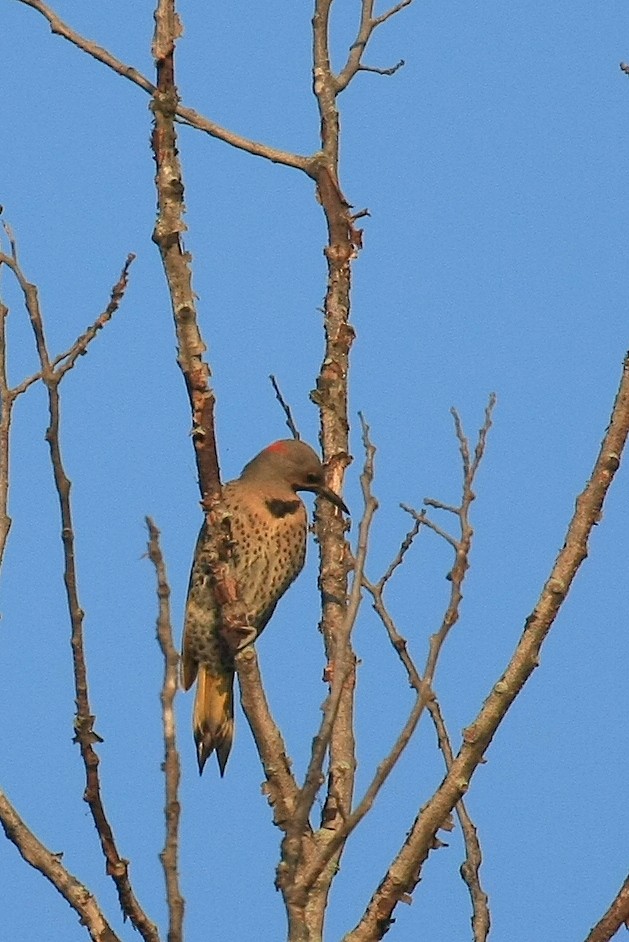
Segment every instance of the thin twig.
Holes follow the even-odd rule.
[[[460,544],[458,540],[429,518],[427,516],[424,510],[418,511],[403,502],[399,505],[403,510],[413,517],[417,524],[422,524],[426,527],[434,532],[451,545],[455,552],[459,549]],[[430,506],[434,506],[437,502],[428,499],[423,502]],[[450,507],[444,508],[442,505],[442,509],[452,509],[455,513],[459,514],[459,509]]]
[[[79,917],[81,924],[85,926],[93,942],[120,942],[119,938],[110,926],[93,894],[62,863],[62,853],[53,853],[38,839],[21,818],[4,793],[0,791],[0,820],[6,836],[15,846],[25,861],[44,876],[65,899]]]
[[[385,619],[392,630],[392,636],[397,635],[394,645],[407,668],[410,682],[416,690],[416,698],[405,723],[390,751],[379,765],[361,800],[351,812],[344,815],[335,830],[331,830],[315,855],[303,869],[299,876],[299,886],[306,890],[313,886],[325,867],[333,860],[351,833],[366,815],[412,737],[425,704],[433,695],[430,687],[421,680],[407,652],[405,643],[396,632],[392,622],[385,613]],[[366,523],[365,529],[360,533],[350,603],[357,593],[357,580],[374,595],[374,607],[382,602],[382,589],[393,569],[389,568],[376,588],[365,577],[364,570],[370,522],[377,507],[377,501],[372,492],[374,447],[369,438],[369,429],[361,416],[366,457],[365,467],[361,480],[365,505],[365,512],[361,526]],[[406,537],[394,562],[394,568],[400,564],[417,531],[415,527]]]
[[[451,513],[458,516],[460,512],[460,507],[445,503],[437,499],[428,497],[423,500],[424,505]],[[403,505],[401,505],[407,512],[411,512],[408,508]]]
[[[466,857],[460,868],[461,876],[468,888],[472,905],[472,915],[471,920],[474,942],[486,942],[489,933],[491,921],[487,895],[483,889],[480,879],[480,869],[482,862],[482,853],[477,831],[462,798],[455,806],[464,839]],[[444,757],[446,768],[449,772],[454,759],[451,743],[437,698],[436,697],[426,705],[437,732],[439,747]]]
[[[74,366],[79,356],[85,355],[90,344],[97,334],[113,316],[118,310],[128,286],[128,278],[130,266],[137,256],[131,252],[127,257],[118,280],[111,290],[109,302],[104,310],[86,330],[83,334],[79,336],[69,349],[53,358],[50,364],[59,380]],[[14,387],[6,390],[13,400],[22,394],[31,386],[42,379],[44,373],[40,370],[27,377]],[[0,265],[5,264],[16,273],[17,263],[17,256],[9,256],[0,252]],[[10,235],[10,230],[5,224],[5,231]],[[5,316],[9,312],[5,310]]]
[[[300,435],[294,421],[291,409],[282,394],[275,376],[272,373],[269,378],[274,390],[277,399],[285,415],[287,427],[289,428],[292,436],[295,440],[300,440]]]
[[[179,882],[178,855],[180,814],[179,789],[181,774],[180,758],[177,746],[174,704],[178,689],[179,655],[173,641],[170,607],[170,588],[160,544],[160,533],[153,520],[147,516],[146,523],[149,534],[148,555],[156,570],[158,606],[157,638],[164,660],[164,677],[161,691],[162,721],[164,741],[165,811],[165,844],[160,856],[165,878],[167,902],[169,917],[168,942],[182,942],[185,903]]]
[[[407,641],[399,632],[384,602],[383,593],[384,586],[382,579],[377,583],[372,583],[363,577],[363,585],[373,598],[373,607],[383,624],[393,647],[405,668],[410,686],[415,689],[417,693],[421,693],[421,677],[408,651]]]
[[[474,489],[475,478],[485,453],[488,433],[491,427],[496,395],[491,393],[485,411],[484,421],[478,433],[473,460],[470,455],[469,443],[464,432],[460,416],[456,409],[451,409],[461,457],[463,476],[461,504],[458,509],[442,504],[442,509],[457,513],[460,529],[460,539],[454,542],[455,554],[454,564],[449,576],[451,584],[450,598],[441,627],[437,633],[431,637],[429,654],[425,670],[425,677],[432,686],[440,651],[450,631],[458,619],[460,606],[463,598],[463,583],[469,567],[473,536],[473,529],[469,520],[469,513],[472,502],[475,498]],[[475,942],[485,942],[490,929],[490,917],[487,896],[481,885],[479,872],[482,856],[476,830],[461,799],[456,806],[457,813],[462,829],[466,850],[466,859],[461,868],[461,874],[468,887],[472,904],[472,925]],[[435,698],[427,705],[437,732],[439,746],[448,770],[452,767],[453,755],[450,741],[437,699]],[[433,501],[432,505],[437,506],[439,502]]]
[[[455,555],[453,565],[449,575],[451,590],[449,602],[440,629],[431,637],[429,653],[424,671],[424,679],[432,686],[439,653],[450,631],[459,618],[459,611],[463,596],[462,591],[463,584],[469,565],[469,560],[474,532],[469,519],[469,511],[475,496],[473,488],[476,475],[486,447],[487,434],[491,426],[492,416],[496,401],[495,395],[491,393],[485,412],[484,422],[478,435],[474,461],[470,461],[469,444],[463,430],[460,418],[456,410],[451,409],[462,462],[463,478],[461,504],[457,511],[460,529],[460,538],[456,540],[424,518],[423,523],[438,533],[453,547]]]
[[[400,59],[394,66],[387,68],[368,66],[361,64],[358,69],[358,71],[372,73],[384,76],[392,76],[405,65],[405,59]]]
[[[418,535],[424,520],[425,515],[422,511],[418,516],[413,526],[401,542],[398,552],[377,584],[382,591],[396,571],[402,564],[406,554],[410,549],[416,536]]]
[[[89,345],[98,333],[118,310],[127,288],[129,271],[131,265],[136,257],[134,253],[130,253],[127,257],[118,280],[112,288],[109,301],[105,309],[98,317],[75,342],[70,349],[54,358],[52,364],[57,375],[62,378],[64,374],[74,366],[78,357],[85,354]]]

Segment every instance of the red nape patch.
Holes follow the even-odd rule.
[[[266,447],[265,451],[270,452],[282,452],[286,450],[286,442],[279,440]]]

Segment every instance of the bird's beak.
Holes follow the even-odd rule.
[[[349,515],[350,513],[342,498],[329,488],[325,486],[318,486],[314,491],[317,495],[328,500],[345,513]]]

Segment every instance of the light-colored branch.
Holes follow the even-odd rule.
[[[209,120],[192,108],[188,108],[178,103],[175,109],[176,116],[180,121],[206,133],[211,136],[243,151],[268,160],[309,173],[311,158],[277,149],[234,133]],[[100,45],[82,36],[58,16],[54,10],[40,0],[20,0],[18,1],[32,8],[41,14],[49,22],[52,33],[62,37],[81,50],[108,67],[114,72],[130,81],[151,96],[155,95],[156,87],[140,72],[135,68],[122,62]]]
[[[458,617],[458,610],[462,596],[461,587],[467,569],[472,533],[468,518],[469,507],[473,498],[472,484],[484,452],[487,432],[490,426],[495,397],[491,397],[486,411],[485,422],[479,434],[474,465],[469,462],[469,450],[458,415],[454,411],[456,435],[461,449],[463,469],[463,493],[461,507],[457,512],[460,520],[462,536],[459,542],[443,534],[455,547],[455,562],[451,575],[452,588],[450,601],[439,632],[431,638],[429,655],[423,679],[419,674],[409,654],[405,639],[399,634],[384,604],[383,589],[395,570],[401,563],[421,525],[428,523],[424,513],[412,512],[416,523],[405,538],[393,561],[377,585],[368,581],[360,568],[361,583],[372,595],[375,608],[384,624],[392,644],[405,667],[410,685],[416,690],[416,697],[405,723],[389,753],[379,765],[361,800],[351,813],[346,815],[342,823],[324,849],[310,864],[301,877],[306,887],[311,885],[323,866],[368,813],[376,798],[412,737],[424,708],[435,700],[432,685],[439,655],[447,634]],[[373,499],[371,492],[372,473],[364,477],[363,486],[366,503]],[[368,431],[363,422],[363,433],[368,446]]]
[[[418,512],[408,505],[401,503],[400,507],[412,516],[416,523],[421,524],[434,532],[450,545],[456,553],[459,548],[459,541],[444,529],[429,518],[424,510]],[[425,504],[434,506],[438,503],[430,499],[426,499]],[[441,505],[441,509],[453,509],[457,514],[459,509],[451,508],[446,508],[445,505]]]
[[[293,819],[298,791],[284,739],[272,716],[261,679],[256,652],[253,646],[248,646],[236,655],[235,662],[237,667],[242,705],[256,744],[265,773],[266,781],[262,787],[273,810],[274,823],[285,832]]]
[[[536,606],[526,621],[524,630],[513,656],[502,675],[491,690],[474,722],[464,730],[464,743],[442,783],[419,813],[400,852],[389,868],[357,926],[345,938],[345,942],[363,942],[382,938],[390,924],[393,911],[400,900],[409,896],[420,878],[422,867],[432,848],[435,836],[469,786],[470,781],[508,710],[539,662],[540,650],[569,591],[578,569],[586,557],[590,533],[600,518],[605,498],[619,464],[629,431],[629,354],[623,364],[622,376],[611,419],[590,479],[581,495],[577,499],[575,512],[569,526],[564,546],[558,556]]]
[[[460,607],[463,598],[462,591],[463,584],[469,565],[469,559],[474,532],[469,519],[469,511],[475,496],[473,488],[476,474],[485,451],[487,436],[492,423],[492,416],[496,401],[496,396],[491,394],[485,412],[485,419],[478,436],[474,460],[470,460],[469,444],[463,430],[460,418],[456,410],[451,409],[462,462],[463,478],[461,503],[458,508],[453,508],[459,520],[460,538],[456,541],[443,531],[441,535],[453,546],[455,553],[454,563],[449,575],[451,590],[449,602],[440,628],[431,638],[428,658],[424,670],[424,680],[432,687],[437,663],[441,649],[451,629],[458,620]],[[422,516],[422,522],[438,533],[440,529]]]
[[[628,876],[606,913],[592,929],[584,942],[609,942],[623,926],[629,930],[629,876]]]
[[[10,453],[10,433],[12,414],[12,409],[15,399],[15,395],[8,385],[7,366],[6,324],[9,309],[0,300],[0,567],[1,565],[12,522],[8,512]]]
[[[81,924],[85,926],[93,942],[121,942],[108,923],[94,896],[62,863],[62,853],[53,853],[42,844],[21,818],[4,793],[0,791],[0,820],[6,836],[15,846],[25,861],[44,876],[65,899],[79,917]]]
[[[374,607],[384,624],[392,644],[405,667],[410,684],[417,691],[417,699],[394,750],[405,747],[417,724],[425,705],[431,715],[437,732],[439,745],[444,757],[447,770],[452,766],[453,757],[449,737],[432,687],[440,653],[449,632],[458,619],[464,578],[468,568],[473,532],[469,519],[469,510],[474,497],[473,487],[476,474],[485,452],[487,437],[496,400],[492,394],[485,412],[485,420],[479,432],[473,462],[470,457],[469,445],[458,413],[451,409],[461,456],[463,477],[461,505],[455,507],[430,498],[424,503],[457,515],[460,527],[460,539],[455,539],[429,520],[423,510],[419,513],[407,507],[403,507],[414,517],[415,527],[405,538],[393,563],[376,585],[364,582],[374,600]],[[401,562],[416,532],[423,523],[445,539],[455,550],[455,561],[450,574],[451,590],[449,602],[439,631],[431,637],[428,657],[422,680],[408,652],[406,641],[399,633],[384,604],[383,589],[395,565]],[[480,884],[479,869],[482,858],[475,828],[461,800],[456,805],[464,836],[466,851],[466,860],[462,867],[462,874],[469,888],[473,910],[472,921],[475,941],[484,942],[489,929],[489,913],[486,896]],[[382,775],[380,766],[376,778],[372,784],[381,787],[392,765]]]
[[[362,0],[360,22],[356,37],[350,48],[349,54],[345,65],[335,80],[336,95],[344,90],[359,71],[369,71],[384,75],[391,75],[404,65],[404,61],[400,60],[397,65],[389,69],[380,69],[362,65],[362,58],[373,33],[376,28],[411,4],[413,0],[403,0],[379,16],[373,16],[374,0]]]
[[[181,164],[178,155],[174,118],[178,97],[174,76],[175,41],[182,30],[173,3],[159,1],[156,8],[153,50],[157,72],[157,86],[154,90],[152,106],[155,124],[152,139],[152,146],[156,167],[158,212],[153,238],[160,252],[170,296],[178,346],[178,362],[186,383],[192,411],[192,431],[202,499],[206,503],[211,496],[221,494],[214,422],[214,394],[210,384],[211,370],[203,357],[206,347],[200,332],[192,281],[191,256],[185,250],[182,237],[187,228],[184,221],[184,188]]]
[[[364,509],[359,528],[352,583],[342,631],[335,642],[339,653],[330,670],[331,690],[325,704],[323,721],[314,742],[310,761],[300,799],[299,810],[302,815],[309,813],[320,785],[324,756],[329,744],[339,704],[349,673],[353,671],[352,653],[347,647],[357,616],[362,597],[362,582],[368,547],[369,535],[374,516],[378,508],[378,503],[370,489],[373,473],[375,449],[369,438],[369,428],[361,415],[365,461],[361,479],[364,504]],[[344,658],[347,654],[351,656],[348,664]]]
[[[486,942],[489,933],[491,921],[487,895],[483,889],[480,879],[480,869],[482,862],[482,853],[477,831],[462,798],[455,806],[464,839],[466,857],[460,868],[461,876],[468,888],[472,905],[472,915],[471,922],[474,942]],[[437,698],[433,698],[427,706],[437,732],[439,747],[444,757],[446,769],[450,771],[454,758],[451,743]]]
[[[473,531],[469,519],[469,510],[475,497],[474,490],[475,477],[485,453],[487,439],[497,398],[492,393],[486,407],[483,425],[479,431],[472,460],[460,417],[456,409],[451,409],[462,462],[463,480],[461,503],[457,508],[434,499],[425,499],[424,504],[457,515],[461,535],[457,541],[441,530],[441,534],[455,550],[455,561],[449,577],[451,582],[450,600],[439,632],[431,638],[429,654],[425,676],[432,685],[439,654],[449,632],[458,619],[464,580],[468,569],[473,535]],[[477,831],[461,798],[455,806],[463,834],[466,851],[466,858],[461,867],[461,874],[468,888],[472,905],[472,928],[475,942],[486,942],[490,927],[490,915],[487,895],[482,888],[480,877],[482,854]],[[433,696],[426,704],[436,729],[440,749],[443,755],[447,771],[451,769],[454,759],[450,740],[437,698]],[[418,515],[414,514],[417,522],[422,522],[439,534],[439,528],[426,519],[423,511]]]
[[[336,842],[335,836],[351,805],[355,767],[353,729],[353,712],[355,657],[350,644],[350,636],[359,610],[370,526],[378,503],[368,492],[366,481],[373,473],[373,459],[375,451],[368,441],[368,428],[363,420],[363,432],[366,454],[362,479],[365,508],[360,525],[352,588],[344,609],[345,619],[326,639],[326,651],[333,654],[324,677],[330,684],[330,691],[323,708],[323,719],[313,742],[310,761],[282,847],[281,860],[277,869],[277,884],[284,896],[289,918],[289,939],[293,942],[313,942],[321,937],[328,895],[332,881],[337,871],[344,841]],[[330,756],[327,792],[321,816],[321,826],[313,835],[309,818],[316,796],[324,781],[323,766],[326,753]],[[328,548],[336,545],[329,539]],[[333,841],[335,846],[328,852],[328,848]]]
[[[157,638],[164,660],[164,676],[161,692],[162,722],[164,742],[165,812],[165,842],[160,858],[164,872],[169,919],[168,942],[182,942],[185,902],[181,892],[178,867],[180,811],[179,790],[181,770],[176,734],[176,724],[174,704],[178,689],[179,656],[173,642],[170,606],[170,588],[160,544],[160,534],[153,520],[147,517],[146,523],[149,534],[148,555],[156,571],[158,605]]]
[[[221,614],[221,627],[228,645],[246,619],[239,598],[239,591],[232,564],[229,516],[221,510],[221,495],[214,413],[215,396],[210,383],[211,371],[203,356],[206,349],[199,327],[194,292],[192,288],[191,256],[184,249],[182,235],[186,228],[184,220],[184,187],[181,163],[178,156],[175,121],[178,105],[178,94],[175,79],[175,43],[182,29],[172,0],[158,0],[155,15],[156,26],[153,45],[158,80],[152,104],[155,120],[152,144],[157,171],[158,216],[153,238],[159,248],[170,294],[178,346],[178,362],[185,380],[192,411],[193,440],[203,506],[208,524],[208,536],[211,541],[215,598]],[[267,781],[267,794],[279,821],[289,815],[296,786],[279,731],[272,718],[262,689],[256,660],[245,651],[234,657],[245,713],[259,747]]]

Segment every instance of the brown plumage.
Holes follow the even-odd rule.
[[[224,486],[223,499],[231,519],[235,567],[242,602],[255,640],[269,621],[279,600],[302,569],[306,554],[307,511],[296,491],[307,490],[327,499],[347,513],[343,500],[325,485],[323,466],[312,448],[301,441],[283,440],[270,445],[245,466],[240,477]],[[206,528],[204,523],[198,538],[190,579],[185,617],[182,657],[182,681],[186,690],[198,679],[193,715],[193,729],[200,773],[209,756],[216,751],[220,771],[223,776],[233,739],[233,657],[219,632],[206,549]]]

